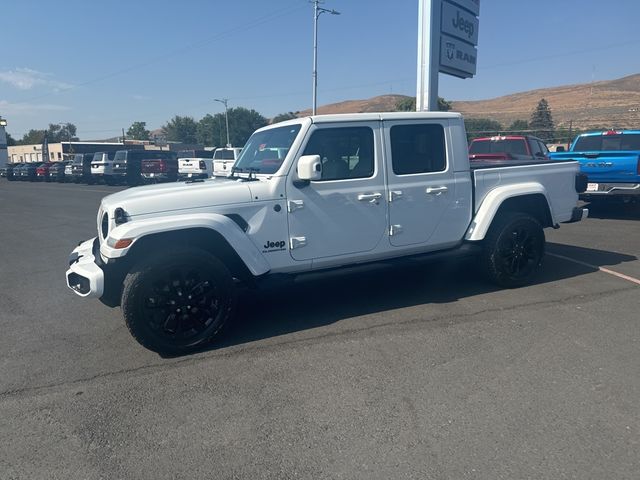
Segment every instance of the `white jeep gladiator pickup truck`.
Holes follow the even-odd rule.
[[[81,297],[97,297],[110,306],[121,306],[130,333],[145,347],[162,353],[187,353],[213,339],[234,314],[238,284],[256,286],[267,280],[374,262],[473,254],[478,256],[489,277],[503,287],[517,287],[529,282],[541,263],[545,247],[543,228],[580,220],[588,212],[577,207],[578,191],[586,189],[586,180],[578,175],[578,162],[521,162],[515,165],[470,166],[463,118],[457,113],[378,113],[314,116],[287,121],[259,129],[249,139],[230,177],[133,188],[103,198],[97,217],[97,237],[80,243],[70,256],[66,277],[68,286]]]

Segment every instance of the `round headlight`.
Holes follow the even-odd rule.
[[[105,212],[102,217],[101,224],[101,231],[103,238],[103,239],[107,238],[109,227],[109,223],[108,214]]]

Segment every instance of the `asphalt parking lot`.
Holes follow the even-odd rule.
[[[420,479],[509,479],[522,478],[637,479],[640,468],[640,279],[640,207],[599,208],[584,222],[546,231],[549,244],[544,271],[533,286],[505,292],[487,284],[469,263],[437,263],[410,269],[376,270],[363,274],[318,279],[281,290],[244,297],[242,314],[217,345],[195,355],[168,359],[141,348],[129,334],[118,310],[79,298],[67,290],[64,279],[68,254],[79,241],[95,236],[96,213],[101,196],[118,189],[102,186],[12,183],[0,178],[0,479],[202,478]]]

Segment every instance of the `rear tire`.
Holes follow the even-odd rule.
[[[172,252],[163,252],[145,259],[135,266],[124,280],[121,305],[127,327],[135,339],[143,346],[158,353],[174,355],[189,353],[205,345],[218,335],[233,316],[236,309],[236,291],[233,279],[227,267],[218,259],[206,251],[195,248],[185,248]]]
[[[545,236],[541,224],[533,217],[525,213],[511,212],[505,212],[494,220],[484,240],[482,259],[483,267],[491,281],[505,288],[514,288],[529,284],[540,268],[545,248]]]

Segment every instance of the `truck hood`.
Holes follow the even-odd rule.
[[[199,182],[183,182],[154,185],[131,188],[105,197],[102,201],[102,206],[111,216],[116,208],[123,208],[128,215],[132,216],[187,209],[191,210],[199,208],[252,202],[251,192],[247,182],[227,179],[211,179]]]

